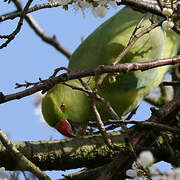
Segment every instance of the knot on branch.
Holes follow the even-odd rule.
[[[42,91],[42,95],[43,94],[53,87],[56,83],[55,84],[54,77],[50,76],[49,79],[48,79],[45,81],[46,85],[44,90]]]
[[[61,79],[61,80],[65,82],[69,80],[69,77],[67,73],[63,73],[63,75],[62,73],[60,77]]]
[[[123,63],[125,64],[120,64],[119,67],[119,71],[124,72],[122,73],[127,73],[132,69],[132,65],[129,63]]]
[[[56,77],[57,73],[58,73],[63,70],[68,71],[66,72],[70,72],[73,71],[69,68],[65,67],[59,67],[61,68],[57,68],[55,69],[53,74],[52,77]]]

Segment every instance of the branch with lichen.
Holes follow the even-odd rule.
[[[19,151],[17,149],[14,145],[2,131],[0,129],[0,140],[3,146],[6,148],[8,156],[10,153],[11,157],[11,160],[9,162],[15,161],[14,162],[18,168],[19,167],[22,170],[27,170],[31,172],[41,180],[50,180],[49,176],[47,175],[43,172],[34,164],[30,161]]]
[[[178,114],[180,107],[180,97],[174,99],[167,104],[166,104],[158,111],[154,112],[152,116],[150,117],[148,121],[150,122],[161,123],[167,125],[172,125],[176,119],[176,115]],[[124,156],[119,156],[113,161],[107,165],[107,166],[102,173],[99,179],[108,180],[112,179],[117,173],[119,173],[121,178],[123,177],[125,172],[131,165],[134,159],[132,155],[126,152],[122,155]],[[160,130],[157,130],[159,131],[153,129],[149,130],[145,128],[144,130],[138,126],[134,133],[139,132],[138,134],[134,134],[134,138],[132,138],[132,142],[134,146],[135,147],[139,146],[148,147],[146,146],[152,147],[155,141],[160,134]]]
[[[65,140],[55,141],[24,142],[13,142],[14,146],[25,156],[42,170],[63,170],[84,167],[90,168],[94,168],[105,164],[112,161],[116,156],[119,160],[119,162],[126,162],[126,164],[121,164],[120,167],[118,163],[117,169],[122,166],[127,168],[127,165],[130,159],[130,163],[134,160],[131,158],[127,161],[123,161],[130,155],[124,155],[130,153],[128,148],[126,148],[125,139],[127,135],[123,133],[119,132],[114,132],[107,135],[111,138],[112,143],[116,145],[119,149],[114,150],[110,150],[104,142],[103,137],[99,134],[90,136],[78,137],[73,139],[69,138]],[[148,123],[143,123],[148,125],[143,126],[138,124],[130,128],[128,134],[130,138],[132,138],[134,146],[136,151],[139,152],[139,147],[144,148],[152,148],[156,138],[159,136],[161,131],[173,130],[171,129],[164,129],[157,124],[153,127],[153,123],[160,123],[169,126],[167,125],[173,126],[172,125],[176,119],[176,115],[180,108],[180,98],[175,99],[162,107],[159,111],[157,111],[149,118]],[[1,165],[10,170],[19,170],[22,168],[14,161],[12,161],[13,156],[10,156],[8,151],[1,145],[0,148],[0,153]],[[178,133],[174,137],[175,139]],[[13,162],[10,165],[9,162]],[[27,170],[25,167],[23,170]]]
[[[167,162],[171,163],[173,166],[174,167],[179,167],[180,165],[180,156],[178,152],[179,152],[179,148],[180,140],[179,136],[171,136],[173,135],[167,132],[164,132],[164,134],[158,138],[155,142],[155,143],[151,148],[147,147],[143,147],[139,146],[137,149],[138,152],[141,152],[145,150],[150,150],[153,154],[155,158],[156,162],[164,161]],[[69,180],[67,179],[76,180],[82,180],[87,179],[85,180],[97,179],[101,173],[106,167],[106,165],[104,165],[99,167],[91,169],[86,169],[86,168],[78,172],[67,175],[64,175],[64,178],[57,180]],[[121,179],[125,178],[122,174],[118,174],[116,177],[118,180],[118,176]],[[167,142],[173,152],[172,152],[170,156],[170,153],[167,147]],[[163,138],[163,135],[165,135],[166,139]]]

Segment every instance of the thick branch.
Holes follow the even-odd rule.
[[[100,135],[96,135],[92,136],[87,136],[83,138],[78,138],[62,140],[50,141],[28,142],[14,142],[15,147],[33,163],[37,165],[41,170],[63,170],[84,167],[88,167],[90,168],[99,166],[111,161],[117,154],[117,152],[110,150],[104,143],[104,138]],[[16,162],[12,161],[13,156],[10,156],[8,151],[0,144],[0,152],[1,166],[5,167],[8,170],[20,170],[20,168]],[[119,132],[117,133],[113,133],[109,135],[113,143],[120,147],[122,151],[125,150],[124,140],[122,135],[121,137]],[[23,170],[29,170],[24,167]]]
[[[129,168],[134,160],[132,155],[128,153],[123,154],[125,155],[121,155],[121,154],[113,161],[109,164],[108,164],[107,168],[103,171],[101,177],[98,179],[108,180],[112,179],[116,174],[117,173],[119,173],[121,178],[123,177],[125,172],[126,172],[127,168]],[[180,107],[180,97],[179,97],[164,105],[160,110],[156,112],[150,117],[148,121],[153,122],[160,123],[168,125],[172,125],[172,124],[175,119],[176,115],[179,111]],[[135,147],[139,146],[152,147],[155,141],[160,134],[160,131],[149,130],[145,128],[145,129],[136,126],[133,128],[137,128],[135,132],[139,132],[138,134],[134,134],[133,143]]]
[[[121,134],[121,132],[114,133],[108,134],[113,144],[114,144],[121,149],[118,151],[114,151],[110,150],[104,143],[104,138],[100,135],[86,136],[82,138],[77,138],[58,141],[51,141],[29,142],[15,142],[14,144],[17,149],[31,161],[38,166],[42,170],[61,170],[85,167],[91,168],[100,166],[109,162],[113,160],[118,154],[118,161],[116,164],[118,169],[118,163],[125,163],[120,167],[122,171],[127,168],[127,165],[132,163],[133,159],[129,151],[126,147],[124,140],[126,136],[125,134]],[[135,146],[138,147],[142,147],[151,148],[159,134],[160,130],[156,131],[151,127],[142,128],[141,126],[135,125],[129,129],[129,135],[133,140]],[[168,125],[172,125],[175,117],[180,108],[180,98],[172,101],[164,106],[147,121],[156,122]],[[12,161],[12,158],[6,150],[0,145],[0,153],[1,165],[10,170],[19,170],[16,163]],[[10,165],[9,162],[13,162]],[[154,129],[157,130],[157,127]]]
[[[26,169],[27,170],[31,172],[41,180],[49,180],[51,179],[36,166],[30,161],[21,153],[20,153],[14,145],[15,144],[12,144],[5,134],[0,130],[0,139],[2,143],[6,148],[8,152],[9,153],[10,153],[13,158],[8,162],[12,162],[14,159],[14,162],[18,168],[19,167],[22,170]]]

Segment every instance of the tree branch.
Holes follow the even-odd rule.
[[[17,165],[15,166],[22,170],[26,169],[27,170],[34,174],[36,176],[41,180],[49,180],[51,179],[36,166],[30,161],[21,153],[20,153],[7,137],[0,129],[0,139],[2,143],[6,148],[8,151],[8,155],[9,153],[13,156],[11,156],[12,159],[8,162],[12,162],[12,160],[14,160],[16,161],[13,163]]]
[[[22,98],[33,94],[41,90],[46,91],[53,86],[49,87],[51,83],[53,85],[70,80],[75,79],[81,78],[89,76],[94,76],[105,73],[114,73],[121,72],[126,73],[130,71],[141,70],[146,70],[157,67],[167,65],[171,65],[175,64],[180,63],[180,56],[175,56],[171,58],[170,58],[154,60],[154,61],[142,63],[129,63],[114,65],[116,66],[110,65],[106,65],[108,66],[101,65],[96,68],[91,69],[87,70],[83,70],[72,72],[65,73],[60,75],[56,77],[52,77],[49,79],[44,80],[38,83],[40,84],[33,87],[20,92],[8,95],[4,95],[1,91],[0,94],[0,104],[13,100]]]
[[[28,1],[25,6],[26,7],[22,8],[22,10],[20,14],[20,19],[15,30],[10,34],[8,35],[0,35],[0,39],[7,39],[1,46],[0,44],[0,49],[1,49],[7,46],[15,37],[20,31],[23,24],[23,20],[26,13],[26,12],[31,4],[33,0],[28,0]]]
[[[86,136],[82,138],[70,138],[65,140],[55,141],[24,142],[17,142],[13,143],[18,150],[32,162],[38,166],[42,170],[62,170],[85,167],[90,168],[94,168],[105,164],[113,160],[117,157],[116,166],[117,169],[121,168],[120,172],[124,171],[127,167],[127,165],[132,163],[133,159],[133,156],[129,156],[129,151],[126,147],[125,139],[126,135],[120,132],[114,132],[112,133],[108,133],[109,139],[110,137],[112,142],[116,147],[120,147],[118,151],[114,151],[110,150],[104,143],[103,137],[99,133],[98,135]],[[135,148],[138,152],[143,149],[136,149],[140,147],[147,148],[152,148],[156,138],[157,138],[160,131],[156,132],[154,128],[150,127],[142,127],[138,125],[129,128],[129,137],[133,139],[133,141]],[[172,101],[164,106],[151,117],[147,122],[154,122],[163,124],[171,126],[173,122],[176,115],[180,108],[180,97]],[[0,152],[1,166],[3,166],[9,170],[20,170],[16,163],[12,159],[7,150],[0,145]],[[120,162],[121,166],[118,166]],[[121,164],[123,162],[126,164]],[[112,172],[111,170],[107,172]],[[11,164],[8,162],[12,162]]]
[[[55,2],[53,3],[48,3],[36,5],[34,7],[30,8],[26,11],[26,14],[37,11],[41,9],[50,8],[61,6],[61,3],[59,2]],[[17,17],[20,17],[21,13],[21,9],[20,11],[11,13],[4,15],[0,16],[0,22],[10,19],[13,19]]]
[[[117,151],[113,151],[108,148],[106,144],[104,144],[104,138],[99,134],[97,135],[80,137],[74,138],[70,138],[63,140],[46,141],[32,142],[14,142],[13,145],[25,156],[33,163],[37,165],[41,170],[63,170],[79,168],[85,167],[90,168],[97,167],[109,162],[117,155]],[[1,166],[5,167],[8,170],[21,170],[21,167],[16,165],[18,164],[14,161],[12,161],[12,156],[9,156],[9,152],[0,144],[0,152]],[[114,144],[120,147],[122,151],[126,149],[124,143],[123,137],[120,132],[115,132],[113,133],[109,133],[108,135],[111,139]],[[23,167],[23,170],[28,170],[28,167]]]
[[[132,155],[126,152],[125,154],[121,154],[113,161],[107,165],[107,166],[98,180],[109,180],[113,178],[117,173],[120,174],[121,180],[124,175],[126,171],[131,165],[134,159]],[[170,103],[166,104],[158,111],[151,116],[148,121],[150,122],[163,123],[161,124],[171,125],[175,119],[176,115],[179,111],[180,107],[180,97],[173,99]],[[148,147],[152,147],[152,146],[157,138],[160,134],[160,131],[156,131],[145,129],[135,126],[134,128],[138,127],[134,133],[134,138],[132,139],[134,147],[141,146]],[[136,135],[135,132],[140,132]],[[117,176],[116,179],[118,179]]]
[[[60,52],[69,59],[71,55],[71,53],[64,47],[58,42],[55,36],[55,34],[52,38],[47,35],[40,26],[35,20],[31,14],[26,14],[25,16],[25,20],[27,21],[29,25],[40,38],[44,41],[52,46],[57,50]],[[20,0],[13,0],[13,1],[15,5],[19,11],[22,11],[23,8],[21,3]]]
[[[118,4],[120,5],[123,4],[132,7],[134,9],[145,12],[146,11],[157,14],[158,15],[165,17],[162,13],[156,0],[140,0],[142,1],[136,0],[122,0],[122,2]],[[60,2],[55,2],[51,3],[47,3],[35,5],[34,7],[28,9],[27,14],[30,13],[37,11],[41,9],[52,8],[60,6],[62,6],[62,3]],[[0,22],[10,19],[15,19],[13,18],[19,17],[21,12],[15,12],[0,16]],[[67,3],[70,4],[72,4],[72,2]],[[169,6],[170,8],[170,5]]]

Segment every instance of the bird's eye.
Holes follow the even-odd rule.
[[[63,101],[61,104],[60,102],[60,108],[63,112],[66,108],[66,106]]]

